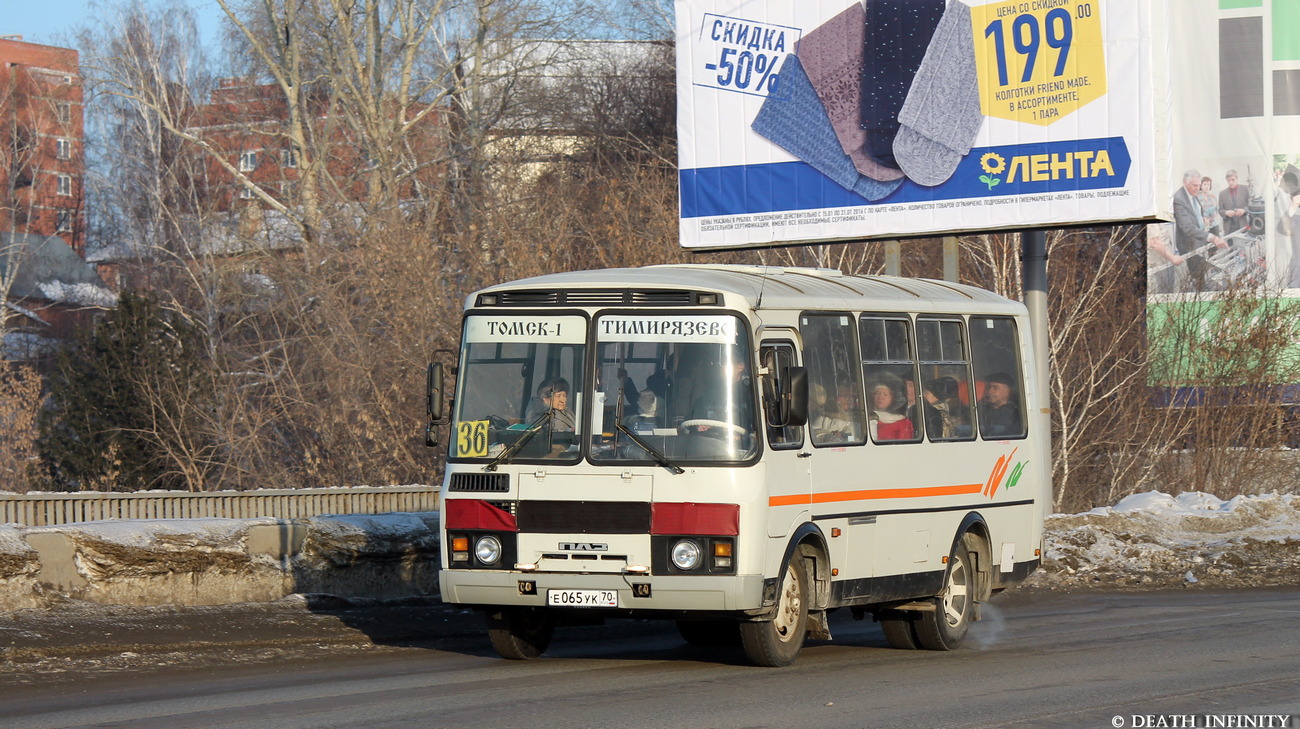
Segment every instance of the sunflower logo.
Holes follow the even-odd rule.
[[[999,174],[1006,169],[1006,163],[1004,158],[997,154],[991,152],[986,154],[981,158],[980,163],[986,173],[993,175]]]
[[[996,153],[991,152],[982,156],[980,160],[980,164],[986,174],[978,178],[987,185],[990,190],[1002,181],[996,176],[1006,170],[1006,163],[1005,159]]]

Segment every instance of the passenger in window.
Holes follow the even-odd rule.
[[[639,390],[625,368],[619,367],[616,373],[616,378],[612,385],[612,390],[607,393],[607,402],[617,404],[620,392],[624,401],[624,414],[637,414]]]
[[[629,427],[634,431],[640,433],[652,432],[658,426],[658,416],[660,408],[660,399],[652,389],[648,388],[640,393],[637,403],[639,414],[630,419],[631,423]]]
[[[905,413],[909,420],[913,421],[914,427],[919,421],[920,411],[917,400],[917,390],[915,380],[913,376],[909,374],[902,377],[905,391],[906,403]]]
[[[718,378],[719,365],[712,365],[712,376],[701,378],[701,382],[695,387],[697,394],[691,406],[691,418],[730,422],[748,428],[753,422],[750,383],[747,373],[747,364],[742,359],[736,359],[732,364],[728,373],[722,378]]]
[[[538,390],[538,397],[530,407],[527,417],[529,423],[533,422],[545,412],[550,411],[549,427],[554,431],[561,432],[575,432],[575,419],[572,411],[567,408],[569,385],[566,379],[557,377],[542,384]]]
[[[915,431],[912,421],[905,415],[906,399],[902,380],[886,373],[871,385],[869,392],[870,413],[869,426],[873,439],[879,442],[888,441],[906,441],[915,439]]]
[[[830,400],[822,384],[813,384],[812,389],[812,401],[810,425],[812,429],[813,439],[815,443],[837,443],[848,442],[854,438],[853,425],[847,414],[842,411],[837,401]]]
[[[933,439],[950,439],[960,437],[961,424],[960,413],[959,386],[955,379],[946,376],[933,379],[927,382],[923,390],[926,429]]]
[[[647,389],[651,390],[659,399],[667,399],[671,385],[671,381],[669,376],[665,371],[662,364],[656,364],[654,372],[647,380]]]
[[[692,411],[696,396],[696,388],[701,375],[701,366],[697,355],[688,350],[676,356],[676,368],[670,372],[671,384],[668,390],[667,400],[668,414],[673,419],[673,423],[677,424],[693,416]]]
[[[998,372],[988,375],[983,396],[978,407],[981,434],[985,437],[997,437],[1016,436],[1022,434],[1021,417],[1013,379],[1005,373]]]

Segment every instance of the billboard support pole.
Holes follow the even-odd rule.
[[[901,276],[901,242],[897,240],[891,240],[885,242],[884,246],[885,250],[885,273],[889,276]]]
[[[1034,380],[1036,389],[1034,400],[1039,406],[1031,423],[1043,433],[1051,433],[1050,404],[1050,344],[1048,322],[1048,309],[1047,248],[1045,231],[1040,230],[1021,232],[1021,253],[1024,302],[1028,310],[1033,347],[1036,376]],[[1052,504],[1053,489],[1049,479],[1046,504]]]
[[[956,283],[960,282],[959,273],[959,242],[957,237],[953,236],[947,236],[943,238],[943,276],[945,281]]]

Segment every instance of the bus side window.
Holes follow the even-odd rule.
[[[918,318],[916,324],[921,376],[920,384],[925,432],[931,441],[973,440],[972,391],[969,363],[967,359],[963,322],[956,319]]]
[[[1026,437],[1023,396],[1024,390],[1021,374],[1017,332],[1014,320],[1004,317],[971,317],[970,322],[972,360],[978,395],[977,417],[981,437],[987,440],[998,440]]]
[[[804,340],[804,353],[809,385],[809,423],[814,444],[818,446],[862,445],[866,440],[866,420],[863,405],[861,370],[855,363],[861,362],[853,317],[848,314],[805,314],[801,316],[801,333]]]
[[[859,324],[870,433],[876,443],[895,443],[916,442],[921,439],[923,427],[921,421],[916,369],[917,365],[912,343],[909,320],[904,317],[863,316]]]
[[[769,370],[768,378],[774,378],[787,367],[797,366],[794,344],[787,342],[770,342],[763,345],[760,352],[760,363]],[[797,426],[773,427],[767,414],[767,408],[764,407],[765,420],[768,424],[766,429],[769,444],[775,450],[793,449],[801,447],[803,443],[803,427]]]

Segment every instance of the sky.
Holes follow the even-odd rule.
[[[110,14],[115,7],[125,4],[126,0],[0,0],[0,36],[22,35],[24,41],[48,45],[75,47],[73,37],[78,29]],[[221,12],[215,0],[185,0],[198,11],[200,30],[205,44],[216,44],[218,23]]]

